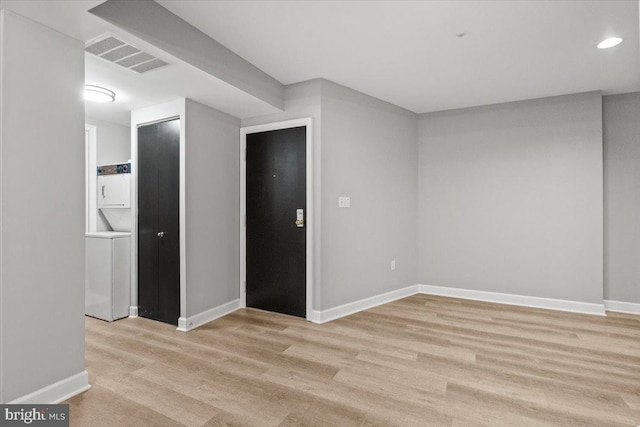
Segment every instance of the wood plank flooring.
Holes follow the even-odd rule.
[[[416,295],[322,325],[295,318],[254,310],[241,310],[187,333],[175,331],[175,327],[141,318],[125,319],[111,324],[90,318],[86,319],[86,363],[92,389],[69,400],[72,426],[491,426],[640,426],[640,316],[609,313],[607,318],[423,295]]]

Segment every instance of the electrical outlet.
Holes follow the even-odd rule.
[[[350,197],[346,196],[340,196],[339,199],[339,207],[342,208],[350,208]]]
[[[397,261],[393,260],[391,262],[391,270],[395,270],[396,268],[396,262]]]

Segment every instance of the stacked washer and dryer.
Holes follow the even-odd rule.
[[[97,170],[97,206],[109,224],[113,231],[90,232],[85,234],[85,255],[86,259],[85,284],[85,314],[90,316],[111,322],[129,315],[130,297],[131,233],[131,184],[130,163],[99,166]]]

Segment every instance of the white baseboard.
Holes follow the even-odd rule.
[[[618,301],[608,300],[604,300],[604,304],[607,311],[631,314],[640,315],[640,303],[631,303]]]
[[[129,317],[134,318],[138,317],[138,306],[130,306],[129,311]]]
[[[237,299],[221,305],[197,314],[186,318],[182,317],[178,318],[178,325],[177,330],[185,332],[189,331],[218,318],[233,312],[241,308],[241,303],[240,299]]]
[[[87,390],[91,387],[88,382],[88,374],[86,369],[79,373],[47,386],[28,394],[7,403],[10,404],[56,404],[64,401]]]
[[[308,313],[306,317],[307,320],[312,322],[315,323],[325,323],[321,321],[322,313],[322,311],[316,310],[312,310],[310,314]]]
[[[386,293],[349,303],[325,310],[313,310],[307,319],[315,323],[324,323],[383,304],[416,294],[426,294],[473,300],[512,305],[555,310],[605,316],[605,304],[589,303],[565,300],[481,291],[418,284],[410,286]],[[609,301],[612,306],[611,311],[617,311],[635,314],[640,314],[640,304],[634,304]]]
[[[311,312],[310,320],[315,323],[324,323],[333,320],[367,309],[413,295],[418,293],[418,285],[412,285],[397,290],[338,306],[330,309],[319,311],[315,310]]]
[[[604,304],[589,303],[565,300],[509,294],[445,287],[426,285],[419,285],[419,293],[434,295],[481,301],[504,304],[546,309],[606,316]]]
[[[426,294],[489,302],[512,305],[604,316],[606,316],[606,311],[640,315],[640,304],[606,300],[601,304],[537,297],[508,294],[426,285],[413,285],[398,290],[346,304],[326,310],[314,310],[307,316],[307,320],[320,324],[402,298],[416,294]]]

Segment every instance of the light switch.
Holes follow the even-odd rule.
[[[344,196],[340,196],[339,199],[339,207],[342,208],[350,208],[350,197]]]

